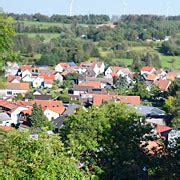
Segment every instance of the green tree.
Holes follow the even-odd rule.
[[[23,100],[23,98],[22,94],[17,94],[14,98],[15,101],[19,100]]]
[[[152,98],[156,98],[160,97],[161,93],[162,95],[160,88],[157,86],[153,84],[151,87],[150,92],[151,99]]]
[[[127,105],[118,103],[116,104],[111,104],[111,103],[97,109],[94,107],[90,108],[87,112],[81,109],[76,114],[69,117],[65,122],[66,125],[62,131],[62,136],[66,146],[70,150],[72,154],[76,157],[87,167],[87,171],[89,170],[94,173],[99,175],[102,179],[117,178],[124,178],[137,177],[139,172],[134,172],[138,169],[136,169],[132,173],[133,166],[138,166],[139,169],[143,168],[143,165],[145,165],[145,161],[142,160],[147,158],[140,147],[141,141],[143,141],[143,135],[149,132],[151,128],[146,125],[142,125],[144,121],[142,117],[137,114],[134,109],[127,106]]]
[[[147,89],[145,84],[142,82],[137,81],[134,86],[132,90],[132,95],[136,95],[141,97],[141,99],[144,99],[142,100],[147,99],[151,96],[150,95]]]
[[[42,128],[46,127],[50,129],[54,128],[53,127],[53,126],[50,121],[49,122],[47,118],[44,114],[41,106],[38,107],[35,103],[33,106],[33,108],[32,113],[30,117],[30,121],[33,128]]]
[[[176,109],[175,104],[175,98],[171,96],[170,96],[165,100],[164,105],[164,107],[166,111],[167,112],[171,114],[174,114]]]
[[[0,12],[0,71],[2,71],[5,61],[6,55],[12,50],[10,49],[12,42],[12,37],[13,37],[15,33],[13,28],[12,25],[13,19],[4,14],[5,13]]]
[[[69,155],[65,150],[63,144],[60,140],[58,135],[49,135],[43,132],[38,132],[37,137],[33,137],[29,131],[24,132],[14,131],[8,134],[1,140],[4,144],[4,148],[3,150],[4,154],[1,160],[0,177],[2,179],[48,179],[52,180],[61,179],[82,179],[89,176],[87,174],[83,174],[83,171],[80,170],[78,163],[74,157]]]

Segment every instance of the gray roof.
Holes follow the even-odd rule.
[[[65,117],[63,116],[61,116],[59,117],[52,121],[52,122],[57,128],[61,128],[64,124],[64,121]]]
[[[67,108],[63,114],[64,116],[68,116],[73,114],[77,111],[75,110],[81,106],[77,104],[76,104],[70,104]]]
[[[52,98],[52,96],[50,95],[34,95],[35,100],[51,100]]]
[[[162,116],[166,115],[166,112],[155,107],[149,106],[137,106],[135,107],[137,111],[137,112],[146,116],[150,115],[153,116]]]
[[[107,89],[100,88],[96,88],[88,86],[84,86],[74,85],[75,86],[71,89],[74,91],[84,91],[90,93],[100,93],[104,92],[105,94],[106,90]]]
[[[89,77],[85,77],[85,80],[88,81],[96,81],[104,83],[109,83],[107,84],[113,85],[113,79],[111,78],[103,78]]]
[[[69,62],[67,63],[71,66],[76,66],[76,64],[72,61],[73,62]]]
[[[0,114],[0,122],[4,121],[8,121],[12,119],[10,117],[7,113],[3,112],[1,113]]]

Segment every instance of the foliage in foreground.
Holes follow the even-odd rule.
[[[147,145],[141,146],[143,141],[154,140],[158,137],[149,135],[152,127],[144,123],[144,118],[138,115],[134,109],[125,104],[117,103],[110,103],[98,108],[94,107],[88,109],[88,112],[83,109],[79,109],[77,113],[69,117],[65,121],[65,126],[61,131],[60,135],[47,135],[46,133],[40,132],[33,138],[30,132],[21,132],[17,131],[6,134],[2,141],[1,141],[4,145],[2,149],[0,176],[5,179],[20,179],[24,178],[35,179],[85,179],[91,177],[101,179],[134,179],[151,177],[152,178],[166,178],[173,179],[178,178],[178,158],[179,160],[178,150],[176,146],[171,147],[167,146],[165,150],[163,145],[161,153],[160,153],[154,149],[154,155],[145,150]]]
[[[80,179],[85,175],[81,172],[77,163],[73,157],[68,156],[59,137],[56,135],[50,136],[45,133],[39,133],[37,137],[32,137],[29,132],[20,132],[16,131],[10,133],[6,135],[7,137],[3,139],[4,147],[4,156],[2,160],[2,167],[0,171],[0,177],[3,179],[24,179],[22,178],[31,179],[58,179],[58,177],[61,179],[72,179],[70,178]]]

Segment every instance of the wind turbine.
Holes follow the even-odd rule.
[[[171,7],[168,2],[166,5],[166,17],[168,21],[169,12],[171,8]]]
[[[126,9],[128,5],[126,1],[123,1],[123,14],[126,15]]]
[[[72,16],[73,14],[73,8],[74,0],[71,0],[70,3],[69,12],[70,10],[69,15]]]

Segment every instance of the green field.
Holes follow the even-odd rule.
[[[18,34],[23,34],[28,36],[30,38],[36,38],[37,35],[42,36],[46,39],[44,40],[48,40],[59,37],[61,35],[58,33],[20,33]]]
[[[180,56],[166,56],[160,55],[160,57],[161,63],[163,68],[171,68],[176,70],[180,70]],[[112,59],[113,64],[114,63],[121,62],[125,64],[127,66],[132,65],[133,61],[132,59],[121,59],[116,58]],[[173,58],[175,60],[173,64],[171,61],[172,61]]]
[[[53,22],[54,23],[50,22],[45,22],[31,21],[18,21],[23,23],[27,26],[32,26],[32,25],[44,28],[48,28],[53,26],[62,27],[70,27],[70,24],[66,24]]]
[[[180,56],[166,56],[160,55],[160,57],[161,63],[163,68],[167,68],[180,69]],[[175,60],[173,64],[171,61],[172,61],[173,58]]]
[[[48,28],[54,26],[59,27],[63,27],[70,28],[71,26],[71,24],[60,23],[56,22],[45,22],[31,21],[19,21],[17,22],[22,22],[23,23],[27,26],[33,26],[31,25],[37,26],[43,28]],[[88,25],[84,24],[79,24],[79,25],[84,27],[88,27]]]
[[[133,61],[133,59],[121,58],[114,58],[114,60],[113,58],[111,62],[113,63],[117,63],[120,62],[126,64],[124,65],[128,66],[132,65]]]

